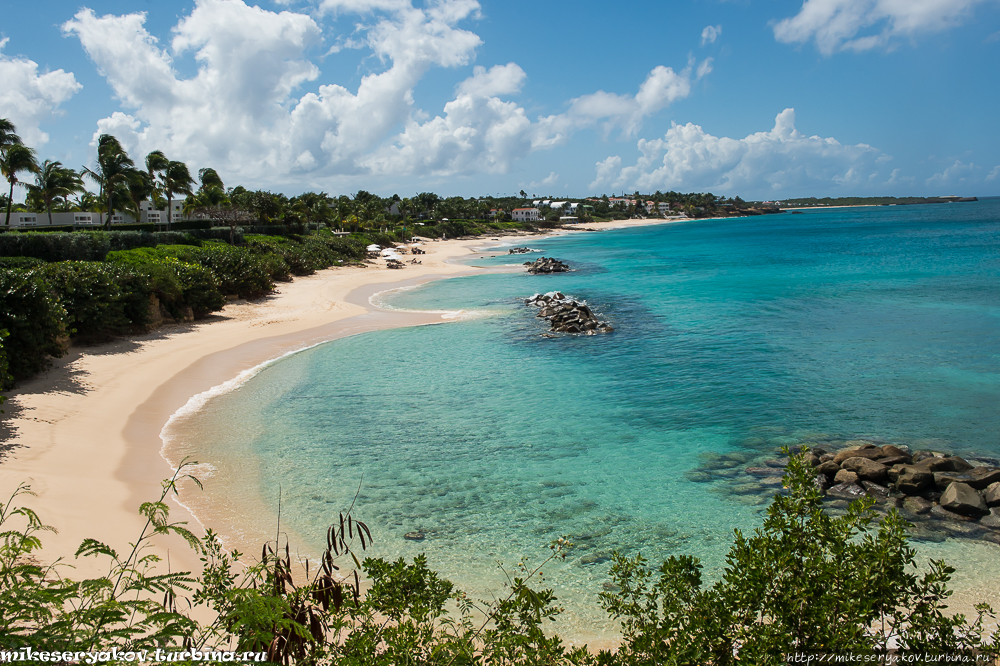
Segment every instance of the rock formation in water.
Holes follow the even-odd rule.
[[[528,267],[528,272],[532,274],[545,274],[563,272],[567,272],[571,270],[568,265],[554,258],[542,257],[533,262],[525,262],[524,265]]]
[[[559,292],[552,292],[545,294],[536,294],[525,300],[525,304],[541,308],[536,316],[549,321],[553,332],[593,335],[599,333],[608,333],[614,330],[609,322],[599,320],[585,301],[578,301],[568,297]]]

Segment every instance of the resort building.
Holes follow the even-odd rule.
[[[54,226],[92,226],[96,227],[103,226],[106,217],[104,213],[86,212],[53,212],[50,221],[48,213],[22,212],[10,212],[10,228],[32,228]],[[131,215],[115,212],[111,220],[111,224],[133,224],[134,220]]]
[[[511,213],[513,222],[524,222],[528,221],[532,222],[540,220],[538,208],[516,208]]]
[[[168,218],[166,209],[160,210],[152,208],[152,202],[143,200],[140,204],[140,219],[141,223],[167,224]],[[173,200],[171,203],[171,221],[178,221],[182,219],[183,215],[183,200]]]

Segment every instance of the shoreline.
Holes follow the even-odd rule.
[[[161,432],[173,415],[195,397],[281,356],[326,341],[375,329],[445,322],[441,313],[415,313],[383,310],[367,302],[374,293],[485,270],[461,263],[498,246],[577,233],[576,228],[549,233],[527,233],[425,242],[421,265],[407,265],[403,271],[389,271],[384,265],[330,268],[277,285],[275,292],[254,302],[234,301],[219,312],[192,323],[168,325],[141,335],[92,346],[74,346],[48,369],[9,392],[0,429],[0,497],[5,501],[22,482],[35,494],[21,499],[55,530],[43,536],[43,551],[73,566],[72,578],[107,574],[103,560],[72,558],[82,540],[92,537],[120,549],[140,536],[144,523],[137,510],[142,502],[156,500],[174,470],[163,455]],[[200,570],[198,557],[179,536],[156,540],[148,551],[168,560],[173,570]],[[671,223],[675,221],[632,219],[582,225],[578,229],[606,230]],[[184,521],[200,535],[204,532],[201,523],[182,501],[170,500],[171,521]],[[223,537],[227,536],[227,525],[213,525]]]
[[[43,561],[60,555],[80,567],[68,576],[107,574],[94,559],[73,561],[71,555],[84,537],[94,537],[119,549],[137,537],[142,527],[137,511],[140,502],[156,499],[161,480],[172,472],[161,433],[174,415],[197,397],[281,357],[323,342],[373,330],[446,322],[444,314],[381,309],[368,300],[376,294],[434,280],[498,270],[472,267],[462,263],[479,255],[491,255],[490,249],[573,234],[578,228],[615,229],[702,220],[647,220],[635,219],[582,225],[553,233],[479,238],[425,243],[429,254],[418,257],[425,263],[396,272],[377,267],[328,269],[278,285],[278,293],[253,303],[233,302],[222,313],[192,324],[172,325],[135,338],[93,347],[74,348],[41,376],[22,384],[4,407],[10,415],[2,425],[19,429],[3,443],[19,445],[0,461],[0,493],[6,498],[18,483],[29,479],[40,497],[28,498],[26,504],[38,512],[43,522],[55,526],[61,533],[43,536]],[[227,546],[252,554],[261,544],[253,535],[235,535],[204,492],[208,507],[187,508],[191,494],[185,492],[179,502],[170,502],[173,520],[188,521],[198,534],[203,532],[199,518],[219,532]],[[169,559],[172,570],[201,570],[197,557],[179,538],[158,543],[152,552]],[[956,589],[951,610],[969,612],[976,601],[1000,602],[995,593],[985,600],[982,589]],[[274,515],[274,506],[261,497],[258,505],[238,507],[245,516]],[[305,540],[289,534],[292,544],[305,545]],[[609,647],[600,641],[587,641],[593,647]],[[252,478],[237,480],[253,486]]]
[[[42,556],[61,557],[75,568],[72,578],[107,574],[102,560],[74,560],[72,555],[84,538],[95,538],[119,549],[138,538],[144,523],[138,513],[139,504],[159,498],[162,480],[171,476],[174,469],[161,454],[160,433],[171,417],[192,398],[268,361],[315,344],[369,330],[446,321],[439,312],[422,314],[382,311],[367,303],[367,298],[380,291],[484,270],[457,262],[496,242],[484,237],[471,240],[450,240],[426,243],[422,263],[398,272],[379,266],[331,268],[278,285],[275,293],[254,302],[236,301],[198,323],[169,325],[139,336],[89,347],[74,347],[47,370],[8,393],[3,426],[5,454],[0,462],[0,494],[5,500],[23,482],[37,495],[21,499],[58,532],[44,535]],[[200,570],[197,556],[180,538],[159,539],[150,552],[169,559],[173,570]],[[171,520],[187,522],[202,534],[197,518],[181,504],[171,500]],[[504,236],[502,242],[545,235]],[[213,525],[225,536],[226,525]]]

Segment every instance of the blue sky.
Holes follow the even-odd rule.
[[[93,161],[96,135],[115,133],[138,162],[153,148],[198,168],[214,166],[227,183],[295,194],[309,189],[338,194],[365,189],[384,195],[431,190],[445,195],[528,194],[577,196],[627,191],[706,191],[749,199],[869,195],[1000,195],[1000,0],[693,0],[689,2],[524,2],[520,0],[258,0],[196,0],[173,2],[98,0],[86,3],[8,3],[0,31],[0,117],[9,117],[40,156],[78,167]]]

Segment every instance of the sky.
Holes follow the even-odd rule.
[[[214,167],[226,183],[294,195],[307,190],[349,195],[361,188],[384,196],[430,191],[446,196],[528,195],[577,197],[639,191],[704,191],[756,200],[812,196],[1000,196],[1000,0],[640,0],[554,2],[518,0],[113,0],[7,2],[0,25],[0,116],[10,119],[39,156],[77,168],[94,163],[98,135],[116,135],[139,165],[156,148],[191,168]]]

